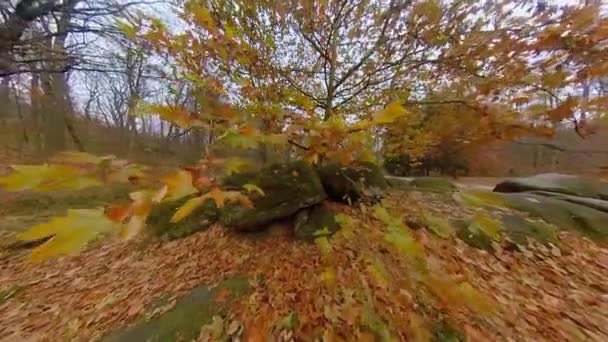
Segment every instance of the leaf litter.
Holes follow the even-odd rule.
[[[330,208],[337,213],[345,232],[312,244],[294,240],[288,231],[261,239],[254,239],[234,233],[218,225],[177,241],[152,243],[135,240],[128,243],[112,241],[90,247],[78,255],[32,264],[23,261],[22,255],[9,254],[0,259],[0,290],[19,288],[0,305],[0,340],[13,341],[95,340],[133,325],[138,320],[159,316],[171,309],[174,302],[202,284],[215,284],[243,273],[250,279],[251,290],[231,304],[229,312],[219,315],[203,328],[198,340],[204,341],[221,332],[224,337],[249,341],[282,340],[305,340],[358,341],[431,340],[445,332],[435,329],[448,319],[457,336],[464,336],[472,341],[567,340],[608,340],[608,322],[604,314],[608,311],[608,251],[601,245],[568,232],[559,233],[559,247],[531,244],[523,249],[492,251],[476,249],[448,234],[437,235],[432,228],[413,230],[403,222],[413,210],[433,224],[446,224],[431,217],[462,217],[476,213],[436,194],[395,192],[386,198],[381,207],[351,207],[331,203]],[[146,311],[161,294],[169,294],[169,304],[151,313]],[[214,303],[220,306],[231,293],[219,290]]]

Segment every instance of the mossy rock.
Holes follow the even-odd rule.
[[[473,219],[455,219],[450,222],[453,227],[455,228],[456,236],[467,244],[475,248],[491,251],[493,249],[492,245],[493,239],[479,230],[470,229]]]
[[[194,289],[187,295],[178,300],[173,308],[159,316],[148,321],[141,321],[123,331],[111,334],[101,340],[105,342],[121,342],[144,341],[148,342],[173,341],[190,341],[198,338],[203,326],[212,322],[213,316],[226,314],[229,307],[236,299],[248,292],[250,287],[247,278],[241,276],[226,280],[213,287],[202,286]],[[223,296],[221,301],[215,300],[221,292]]]
[[[201,206],[196,209],[190,214],[177,223],[169,222],[178,208],[182,206],[185,202],[194,197],[188,196],[184,198],[172,201],[163,202],[154,206],[146,222],[153,235],[159,237],[171,240],[183,237],[205,229],[218,220],[219,215],[219,211],[213,200],[208,200]]]
[[[570,175],[550,173],[551,174],[540,174],[532,177],[516,178],[507,180],[496,185],[493,191],[508,193],[530,191],[543,191],[590,198],[595,198],[608,200],[608,183],[600,181],[595,179]]]
[[[368,162],[363,162],[359,164],[351,166],[344,166],[338,163],[329,163],[318,168],[319,175],[321,179],[323,186],[329,197],[334,200],[344,202],[350,204],[355,202],[364,197],[376,199],[382,196],[384,190],[389,186],[380,167],[375,164]]]
[[[502,217],[505,234],[517,245],[527,246],[530,238],[538,242],[546,245],[550,243],[557,245],[559,243],[557,237],[557,229],[542,221],[533,221],[518,215],[506,215]]]
[[[320,236],[330,236],[340,229],[340,225],[336,222],[334,213],[322,204],[301,210],[296,216],[294,223],[294,236],[299,239],[311,241]]]
[[[226,177],[223,181],[224,187],[240,189],[246,184],[254,184],[263,191],[264,195],[254,193],[250,195],[253,204],[253,208],[230,204],[221,211],[220,219],[222,223],[239,231],[259,231],[265,229],[268,224],[274,221],[292,216],[302,209],[321,203],[327,197],[317,173],[310,165],[302,161],[292,162],[293,163],[276,164],[263,168],[257,172],[239,173]]]
[[[457,188],[455,184],[445,178],[439,177],[419,177],[414,179],[409,183],[412,187],[425,190],[438,191],[455,191]]]
[[[604,240],[608,239],[608,213],[604,212],[582,205],[561,200],[554,198],[542,196],[530,193],[515,193],[511,194],[502,194],[508,203],[509,207],[522,211],[527,212],[535,217],[541,218],[546,222],[554,225],[558,228],[564,230],[577,231],[583,235],[595,240]]]

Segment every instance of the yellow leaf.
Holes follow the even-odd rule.
[[[252,167],[252,163],[251,162],[247,160],[242,158],[235,157],[229,159],[224,162],[224,171],[226,175],[229,175],[235,173],[241,172],[244,170],[250,169]]]
[[[33,241],[52,236],[52,238],[40,246],[34,249],[29,259],[32,261],[39,261],[63,255],[72,254],[82,250],[88,242],[96,238],[101,234],[117,231],[119,224],[106,217],[103,208],[95,209],[70,209],[65,217],[54,217],[49,222],[36,225],[30,228],[23,233],[17,235],[17,238],[22,241]]]
[[[0,184],[4,185],[7,191],[18,191],[27,190],[44,191],[67,190],[79,190],[89,187],[101,185],[102,183],[96,179],[87,175],[85,170],[73,166],[65,165],[13,165],[14,172],[7,176],[0,178]]]
[[[377,112],[373,114],[373,122],[376,124],[385,124],[390,123],[394,121],[398,118],[402,117],[410,113],[404,108],[399,100],[395,100],[389,104],[386,108]]]
[[[125,240],[129,240],[136,236],[143,231],[147,219],[147,215],[139,216],[141,215],[133,215],[126,224],[122,226],[120,234],[121,238]]]
[[[334,272],[331,268],[328,268],[320,274],[320,280],[328,284],[331,284],[335,283],[336,279],[336,276]]]
[[[176,223],[180,221],[187,216],[192,213],[192,211],[201,206],[208,198],[204,198],[202,195],[198,197],[192,198],[187,201],[181,206],[177,210],[170,220],[171,223]]]
[[[502,230],[502,223],[498,220],[492,218],[488,213],[478,212],[474,217],[472,222],[468,228],[471,231],[479,231],[493,240],[498,241],[500,237],[500,233]]]
[[[263,190],[256,185],[254,184],[246,184],[242,187],[249,193],[256,192],[261,196],[265,196],[265,194]]]
[[[184,170],[178,170],[176,173],[163,177],[163,182],[167,185],[168,189],[167,194],[167,200],[174,200],[199,192],[193,185],[192,173]]]
[[[213,188],[213,189],[199,198],[206,199],[211,199],[215,202],[217,207],[221,208],[228,202],[236,202],[246,207],[253,207],[253,204],[249,198],[241,193],[236,191],[224,191],[218,188]]]
[[[314,242],[321,251],[322,255],[328,255],[331,251],[332,249],[328,239],[326,236],[322,236],[314,239]]]

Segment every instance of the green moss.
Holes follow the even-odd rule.
[[[173,201],[163,202],[153,208],[146,222],[150,230],[154,236],[165,238],[170,240],[180,238],[205,229],[218,220],[219,212],[213,200],[208,200],[200,207],[196,209],[190,214],[180,221],[176,223],[169,222],[177,209],[194,196],[189,196]]]
[[[473,221],[472,219],[460,219],[456,220],[452,220],[451,223],[455,228],[457,237],[469,245],[476,248],[490,251],[492,248],[492,244],[493,240],[487,235],[483,233],[483,231],[475,229],[469,229]]]
[[[297,214],[294,224],[294,234],[296,238],[305,240],[312,241],[317,237],[322,235],[325,236],[331,235],[340,229],[340,225],[335,221],[334,213],[324,206],[322,204],[311,208],[304,209]]]
[[[226,280],[213,287],[204,286],[193,289],[190,294],[180,299],[172,309],[157,317],[150,320],[137,323],[121,332],[114,333],[101,340],[107,342],[119,342],[144,341],[148,342],[163,341],[188,341],[195,340],[199,336],[202,326],[211,323],[214,315],[225,315],[230,305],[237,299],[249,291],[249,283],[246,277],[241,276]],[[229,295],[220,302],[215,300],[220,291]]]
[[[264,168],[255,173],[240,173],[228,177],[223,181],[226,187],[240,188],[245,184],[254,184],[264,191],[264,195],[258,194],[249,195],[253,202],[253,209],[237,205],[227,205],[221,212],[220,219],[225,225],[233,227],[241,231],[257,231],[273,221],[291,216],[300,210],[319,203],[325,199],[327,195],[323,189],[321,182],[315,170],[308,164],[302,161],[291,163],[277,164]]]
[[[548,243],[558,244],[557,233],[556,229],[544,222],[528,220],[518,215],[505,215],[502,219],[504,230],[509,238],[515,243],[519,245],[528,245],[528,237],[544,244],[550,244]]]
[[[343,166],[337,163],[330,163],[319,168],[318,170],[323,186],[329,197],[337,201],[342,201],[349,204],[357,201],[363,197],[376,197],[381,194],[381,190],[388,187],[388,183],[379,167],[372,163],[365,162],[355,166]]]
[[[580,234],[595,240],[604,240],[608,239],[608,213],[597,210],[581,205],[548,197],[525,193],[517,193],[513,194],[503,194],[511,208],[522,211],[527,212],[533,216],[540,218],[560,229],[579,232]]]

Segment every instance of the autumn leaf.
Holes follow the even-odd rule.
[[[568,99],[562,103],[556,108],[548,112],[547,115],[550,120],[556,121],[560,121],[569,118],[574,114],[574,110],[578,102],[572,97],[568,97]]]
[[[500,239],[500,234],[502,230],[502,225],[501,221],[493,218],[488,214],[484,212],[477,212],[473,218],[473,220],[469,226],[468,225],[468,230],[474,232],[480,232],[492,239],[492,240],[497,241]]]
[[[230,175],[234,173],[238,173],[251,168],[253,163],[245,159],[236,157],[233,157],[228,159],[224,161],[223,166],[223,170],[226,175]]]
[[[403,117],[409,113],[402,105],[400,100],[396,100],[391,102],[388,106],[373,115],[373,122],[376,124],[386,124],[391,123],[397,119]]]
[[[44,191],[71,190],[79,190],[90,187],[101,185],[102,183],[95,178],[88,175],[85,170],[73,166],[65,165],[52,165],[45,164],[41,165],[13,165],[14,172],[4,177],[0,177],[0,184],[4,185],[7,191],[21,191],[25,190]]]
[[[193,178],[191,173],[185,170],[179,170],[173,174],[164,177],[162,180],[168,187],[167,194],[167,200],[175,200],[198,192],[198,189],[195,188],[193,184]]]
[[[49,222],[36,225],[31,227],[23,233],[17,235],[17,238],[22,241],[34,241],[49,237],[51,237],[48,241],[33,250],[29,260],[36,262],[64,255],[73,254],[83,249],[88,243],[104,233],[118,232],[119,225],[106,217],[103,207],[96,209],[69,209],[65,217],[54,217]]]
[[[181,206],[180,206],[172,217],[170,221],[171,223],[175,223],[179,222],[184,218],[191,214],[194,210],[201,206],[205,201],[209,199],[202,196],[192,198],[187,201]]]
[[[265,196],[265,192],[260,188],[257,185],[248,183],[248,184],[243,185],[243,188],[249,193],[257,192],[260,196]]]
[[[246,207],[253,207],[253,204],[249,198],[241,193],[237,191],[225,191],[218,188],[213,188],[212,190],[200,197],[205,199],[209,199],[213,200],[216,204],[218,208],[222,208],[226,203],[231,202],[235,202],[240,204]]]
[[[217,139],[223,142],[227,145],[234,148],[251,149],[255,148],[259,145],[258,137],[254,136],[248,136],[233,132],[228,132]]]
[[[124,224],[121,228],[120,235],[123,240],[129,240],[133,238],[141,233],[145,227],[146,221],[148,215],[147,213],[144,215],[135,215],[131,216],[128,222]]]

